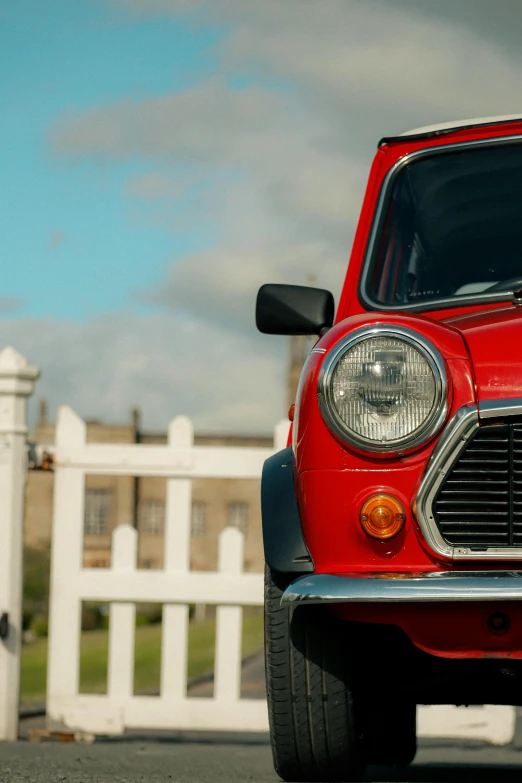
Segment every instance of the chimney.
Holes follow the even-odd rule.
[[[38,402],[38,415],[37,426],[46,426],[48,423],[48,408],[47,401],[42,397]]]
[[[131,409],[131,422],[134,432],[134,437],[135,443],[140,443],[141,427],[141,421],[142,417],[140,408],[137,406],[133,406]]]

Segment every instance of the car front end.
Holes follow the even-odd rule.
[[[330,650],[344,642],[345,668],[340,680],[358,708],[358,717],[345,712],[353,775],[365,761],[408,761],[414,754],[414,705],[421,703],[489,703],[522,705],[522,259],[522,220],[522,121],[511,118],[421,132],[381,141],[371,174],[340,303],[334,320],[331,296],[326,291],[289,286],[264,286],[259,293],[257,320],[261,331],[283,334],[316,334],[318,338],[303,368],[293,417],[291,445],[266,463],[262,492],[265,553],[272,586],[277,582],[281,609],[286,612],[291,647],[295,625],[308,641],[300,651],[305,661],[314,660],[312,626],[318,622]],[[390,706],[400,691],[405,710],[390,738]],[[295,767],[275,763],[284,779],[298,779]],[[302,779],[312,779],[312,768],[297,761]],[[321,672],[336,669],[324,652]],[[342,763],[326,765],[330,775],[341,774]],[[279,733],[274,729],[276,759]]]

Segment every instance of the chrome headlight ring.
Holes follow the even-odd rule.
[[[438,350],[423,336],[405,327],[390,325],[376,325],[361,328],[348,335],[337,343],[326,356],[319,377],[319,403],[322,415],[329,428],[343,441],[361,450],[383,454],[414,449],[429,440],[442,425],[446,417],[448,406],[448,385],[444,361]],[[340,413],[334,397],[333,383],[336,370],[344,357],[365,341],[374,340],[377,338],[385,338],[402,343],[417,353],[428,366],[433,376],[433,400],[428,414],[419,425],[402,436],[387,438],[379,440],[363,436],[350,427]],[[387,363],[387,369],[393,368],[393,363]],[[400,376],[400,371],[396,371],[396,376]]]

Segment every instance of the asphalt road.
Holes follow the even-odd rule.
[[[68,783],[217,783],[275,783],[279,780],[273,771],[269,746],[264,740],[249,744],[241,743],[154,741],[133,738],[123,741],[107,741],[88,746],[69,744],[36,744],[24,742],[0,745],[0,783],[54,783],[59,780]],[[376,783],[519,783],[522,777],[522,752],[493,748],[478,748],[424,747],[419,753],[417,762],[406,770],[371,769],[364,780]]]
[[[245,736],[164,733],[145,735],[131,733],[123,738],[99,740],[92,745],[50,743],[38,744],[26,741],[10,744],[0,744],[0,783],[54,783],[61,780],[70,783],[212,783],[276,783],[279,779],[273,771],[270,748],[267,735]],[[376,783],[522,783],[522,742],[520,750],[472,745],[444,744],[438,741],[423,741],[414,765],[407,769],[370,769],[364,781]],[[264,697],[264,676],[262,656],[254,656],[243,667],[242,690],[244,697]],[[213,684],[208,677],[191,685],[190,696],[212,696]],[[44,717],[38,716],[21,721],[21,737],[28,737],[31,729],[44,728]]]

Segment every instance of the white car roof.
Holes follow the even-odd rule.
[[[522,120],[522,113],[517,114],[459,120],[451,122],[437,124],[414,129],[405,132],[399,135],[404,136],[417,135],[472,126],[485,125],[494,123],[507,122],[511,120]]]

